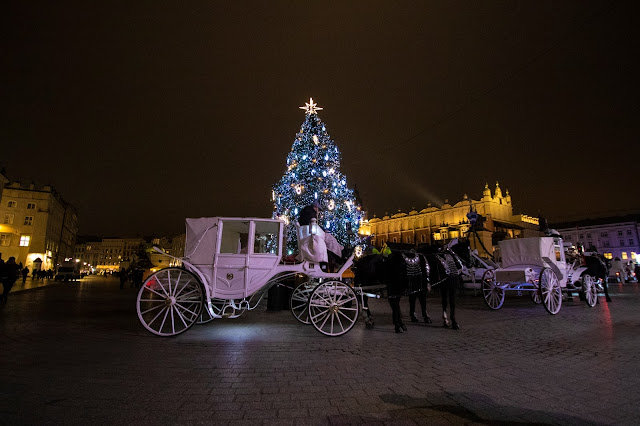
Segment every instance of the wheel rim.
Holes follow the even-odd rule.
[[[309,281],[297,286],[291,295],[290,302],[291,311],[294,317],[300,322],[304,324],[310,324],[308,304],[310,295],[317,283]]]
[[[342,282],[336,281],[330,281],[317,285],[309,297],[309,320],[318,331],[329,336],[338,336],[344,334],[350,330],[357,320],[359,312],[358,300],[352,288]]]
[[[149,332],[161,336],[174,336],[187,330],[198,320],[202,312],[204,296],[203,288],[195,276],[185,270],[174,268],[167,268],[154,273],[146,279],[138,294],[137,301],[137,313],[140,321]]]
[[[593,307],[597,304],[597,289],[593,279],[589,274],[583,276],[583,289],[588,306]]]
[[[557,276],[552,270],[546,268],[541,272],[540,279],[540,296],[544,305],[546,310],[551,314],[555,315],[560,311],[562,300],[562,291]]]
[[[505,291],[497,285],[495,278],[495,273],[491,270],[485,271],[482,281],[482,291],[484,300],[488,307],[495,310],[500,309],[504,302],[505,295]]]
[[[540,297],[539,290],[538,292],[536,288],[536,291],[531,291],[530,293],[532,301],[536,304],[540,304],[542,303],[542,299]]]

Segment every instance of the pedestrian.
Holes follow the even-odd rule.
[[[25,284],[27,278],[29,273],[29,268],[25,266],[24,269],[23,268],[21,272],[22,276],[22,283]]]
[[[3,293],[1,297],[1,304],[6,305],[9,293],[14,284],[18,277],[20,271],[19,266],[15,261],[15,257],[10,257],[4,265],[1,272],[2,277]]]
[[[634,267],[635,278],[637,282],[640,282],[640,264],[638,263],[636,263]]]
[[[124,287],[124,285],[127,279],[127,273],[125,269],[123,268],[122,267],[119,271],[120,287],[121,291]]]
[[[135,288],[140,289],[142,285],[143,276],[144,270],[139,268],[135,268],[133,272],[133,283],[135,287]]]

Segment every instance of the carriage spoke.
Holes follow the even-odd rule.
[[[179,299],[177,295],[176,294],[176,299],[179,300],[185,300],[185,297],[187,297],[194,293],[200,292],[198,287],[195,287],[194,289],[184,294],[181,294]]]
[[[167,318],[169,311],[169,309],[166,309],[165,312],[165,314],[163,318],[162,322],[160,326],[159,331],[162,331],[163,328]]]
[[[175,335],[175,328],[174,311],[174,307],[172,306],[170,310],[171,315],[171,323],[172,331]]]
[[[177,307],[179,305],[177,305],[174,307],[177,314],[179,318],[183,324],[185,328],[188,327],[187,324],[184,319],[183,315],[182,315]]]
[[[147,323],[148,326],[152,326],[151,325],[162,313],[166,309],[166,306],[164,305],[161,307],[165,308],[165,309],[162,309],[151,321]]]
[[[158,283],[164,294],[164,297],[169,297],[169,294],[167,293],[164,285],[160,279],[160,274],[158,273],[155,277],[156,282]]]
[[[140,313],[144,314],[143,315],[156,309],[161,308],[165,305],[163,304],[158,304],[158,305],[146,310]]]
[[[177,290],[177,287],[174,296],[178,297],[178,296],[182,294],[182,293],[188,285],[192,283],[192,281],[194,280],[190,279],[179,289],[181,290]],[[196,285],[197,287],[197,284]]]
[[[195,312],[187,308],[181,304],[177,303],[176,304],[175,306],[177,306],[183,309],[183,311],[189,312],[191,314],[195,316],[199,315]]]
[[[166,293],[164,294],[162,294],[147,286],[144,286],[143,288],[152,292],[153,293],[157,294],[160,297],[164,299],[167,297]]]

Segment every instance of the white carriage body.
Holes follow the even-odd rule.
[[[209,298],[228,299],[242,299],[251,295],[264,286],[266,282],[276,274],[282,256],[283,236],[283,222],[275,219],[206,217],[204,218],[186,218],[186,227],[185,253],[183,263],[188,270],[198,275],[207,290]]]
[[[561,287],[565,287],[567,282],[567,266],[561,238],[551,237],[534,237],[499,241],[499,246],[502,259],[500,268],[496,270],[496,281],[501,282],[525,282],[534,283],[543,268],[549,268],[554,271],[558,278]]]

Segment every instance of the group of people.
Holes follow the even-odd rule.
[[[46,278],[49,279],[53,279],[54,277],[54,271],[50,269],[48,270],[36,270],[34,269],[32,273],[32,279],[39,279],[41,280]],[[27,268],[24,268],[27,269],[25,274],[24,270],[23,271],[23,276],[26,281],[26,276],[28,276],[28,272],[29,272]]]
[[[130,281],[130,287],[139,289],[142,285],[144,270],[139,268],[134,267],[129,269],[122,268],[118,271],[118,275],[120,282],[120,290],[124,289],[126,281]]]

